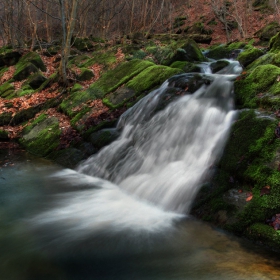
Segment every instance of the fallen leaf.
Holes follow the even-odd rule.
[[[266,194],[270,194],[270,186],[266,185],[268,186],[263,187],[260,191],[260,196],[262,196]]]

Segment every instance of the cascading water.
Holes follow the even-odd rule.
[[[208,73],[207,77],[212,81],[210,85],[204,85],[192,95],[186,95],[169,104],[165,109],[155,113],[162,96],[167,91],[174,87],[174,80],[188,78],[190,74],[182,74],[167,81],[158,89],[152,92],[120,117],[118,127],[123,132],[118,140],[114,142],[81,164],[78,168],[79,172],[93,176],[104,178],[116,184],[127,193],[150,202],[164,209],[182,213],[186,213],[189,209],[192,201],[207,171],[213,165],[220,154],[225,144],[230,126],[235,115],[233,110],[232,81],[241,69],[237,62],[232,62],[227,69],[227,73],[223,75],[218,74],[212,75]]]
[[[67,182],[74,192],[58,195],[58,206],[53,208],[38,215],[31,220],[32,225],[44,231],[51,227],[55,230],[49,231],[47,237],[53,243],[56,239],[60,245],[62,240],[73,242],[77,241],[81,238],[90,238],[101,233],[125,232],[126,236],[131,233],[135,242],[135,234],[145,235],[165,233],[173,229],[172,224],[187,214],[194,198],[201,185],[211,172],[211,168],[221,153],[227,138],[230,126],[235,116],[232,91],[233,81],[241,70],[238,62],[231,62],[223,74],[207,74],[208,70],[203,74],[183,74],[170,78],[162,86],[145,97],[121,116],[117,128],[122,133],[118,139],[79,165],[77,171],[71,170],[65,170],[53,176],[57,185],[60,179],[63,183]],[[200,87],[192,94],[181,95],[194,77],[199,77]],[[169,105],[163,106],[170,101]]]

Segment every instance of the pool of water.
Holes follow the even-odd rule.
[[[54,279],[78,280],[83,279],[161,279],[191,279],[280,279],[280,255],[256,246],[246,240],[237,238],[197,220],[192,217],[165,211],[125,193],[117,186],[107,181],[77,173],[73,170],[63,168],[49,161],[37,158],[17,150],[0,150],[0,263],[1,279],[21,280]]]

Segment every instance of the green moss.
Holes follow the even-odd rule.
[[[60,109],[69,116],[72,117],[73,117],[80,112],[81,109],[84,108],[83,102],[84,103],[90,100],[94,100],[98,98],[95,91],[89,89],[85,91],[76,91],[70,94],[70,96],[66,99],[64,99],[60,105]],[[81,107],[79,108],[76,107]]]
[[[86,68],[81,68],[81,73],[77,76],[77,80],[82,81],[86,81],[91,80],[94,76],[93,71]]]
[[[247,237],[254,240],[259,243],[262,243],[275,249],[279,250],[280,248],[280,231],[275,230],[270,226],[260,223],[256,223],[252,225],[246,230],[246,233]]]
[[[249,110],[241,113],[236,123],[232,126],[232,130],[230,140],[225,148],[223,156],[220,163],[222,169],[232,175],[236,176],[241,179],[245,175],[243,175],[249,166],[248,161],[251,164],[254,159],[258,159],[259,156],[267,163],[271,157],[266,154],[271,152],[275,147],[273,142],[266,148],[266,144],[274,140],[274,133],[273,129],[275,124],[270,119],[257,117],[253,110]]]
[[[77,83],[75,83],[73,87],[71,89],[71,93],[78,92],[76,91],[80,91],[84,88],[83,87],[81,84]]]
[[[100,51],[102,52],[95,52],[93,53],[93,57],[82,63],[77,66],[81,67],[85,67],[86,68],[91,66],[95,64],[100,64],[105,66],[105,69],[110,67],[117,62],[115,52],[109,51],[103,52],[105,51]]]
[[[12,119],[12,113],[3,113],[1,114],[0,115],[0,125],[5,125],[9,124]]]
[[[242,65],[245,67],[247,66],[259,57],[263,55],[264,54],[263,51],[257,48],[251,47],[252,48],[248,48],[242,52],[238,55],[237,59],[240,63]]]
[[[71,120],[71,122],[70,120],[71,125],[75,127],[76,123],[88,112],[90,111],[90,108],[86,106],[84,106]]]
[[[170,66],[171,68],[175,68],[180,69],[185,72],[187,73],[196,72],[201,72],[201,68],[195,64],[190,62],[184,61],[177,61],[173,62]]]
[[[75,38],[74,38],[73,42],[73,46],[77,48],[80,51],[87,51],[92,50],[93,46],[93,45],[90,39],[88,38],[81,38],[77,37]]]
[[[125,62],[117,66],[114,70],[110,70],[103,74],[101,78],[96,82],[91,85],[90,88],[92,90],[99,91],[104,97],[107,93],[112,92],[118,88],[118,87],[127,82],[141,72],[147,68],[154,65],[153,63],[147,61],[135,60],[131,60],[133,61]]]
[[[24,64],[31,63],[37,67],[39,69],[44,72],[45,70],[46,72],[46,67],[43,62],[39,54],[35,52],[28,52],[26,55],[22,56],[18,63],[17,68]]]
[[[48,116],[49,115],[42,113],[44,114],[39,115],[36,119],[34,119],[32,123],[24,128],[23,133],[23,134],[27,134],[38,124],[45,120]]]
[[[5,93],[9,92],[8,91],[10,92],[15,90],[14,86],[10,83],[8,82],[3,83],[0,87],[0,96],[2,97],[6,97]]]
[[[28,151],[36,155],[41,156],[46,156],[53,151],[59,146],[60,141],[60,137],[61,131],[60,131],[58,122],[55,118],[53,119],[47,119],[41,122],[35,126],[25,135],[19,140],[21,144]]]
[[[155,87],[160,85],[167,79],[177,74],[182,73],[181,69],[172,68],[165,66],[156,66],[156,65],[147,68],[138,75],[133,79],[129,81],[126,85],[127,87],[132,89],[138,94],[147,90],[150,90]]]
[[[210,64],[210,66],[213,74],[214,73],[215,73],[221,70],[230,64],[229,63],[227,60],[219,60]]]
[[[269,65],[263,65],[256,67],[253,71],[246,75],[241,77],[239,80],[235,81],[235,91],[237,99],[237,102],[241,105],[245,107],[254,108],[257,106],[257,94],[263,94],[269,92],[274,83],[277,83],[277,79],[280,74],[280,69],[276,66],[268,64]]]
[[[209,51],[207,54],[207,57],[211,58],[216,59],[230,58],[233,51],[236,50],[244,48],[244,47],[246,44],[242,42],[235,42],[237,43],[233,43],[226,45],[213,46]]]
[[[272,53],[278,53],[280,49],[280,33],[278,33],[270,39],[269,46],[269,50],[270,48],[269,52]]]
[[[16,70],[13,77],[15,80],[20,81],[26,79],[33,73],[37,73],[39,71],[38,68],[32,63],[28,62],[26,63],[18,63],[16,66]]]
[[[68,63],[68,67],[70,67],[74,65],[78,67],[83,67],[83,66],[90,58],[89,56],[85,55],[77,55],[79,56],[75,56],[69,59]]]

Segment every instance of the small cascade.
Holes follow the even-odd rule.
[[[175,100],[162,110],[161,105],[168,92],[176,92],[176,80],[180,79],[180,83],[197,74],[183,74],[173,77],[165,82],[160,88],[150,93],[122,115],[118,124],[118,129],[122,131],[121,135],[118,139],[84,162],[77,168],[78,172],[108,180],[117,185],[120,189],[128,194],[153,204],[165,210],[181,213],[187,213],[194,198],[209,171],[219,157],[226,142],[229,130],[235,115],[233,103],[233,81],[242,69],[237,62],[232,61],[221,73],[211,74],[205,73],[200,75],[208,81],[192,94],[187,94]]]

